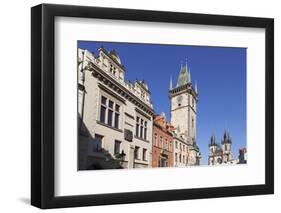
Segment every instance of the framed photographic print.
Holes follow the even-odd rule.
[[[42,4],[31,8],[31,48],[32,52],[31,81],[32,110],[31,167],[31,204],[40,208],[52,208],[130,203],[267,194],[273,194],[274,188],[274,19],[261,18],[122,9]]]

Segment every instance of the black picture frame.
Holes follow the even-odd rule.
[[[270,194],[274,193],[274,20],[269,18],[244,17],[201,14],[156,11],[121,9],[95,7],[42,4],[31,8],[31,124],[31,204],[42,209],[53,208],[114,204],[149,202],[205,198],[216,198],[220,197]],[[101,194],[89,195],[79,195],[55,197],[54,193],[55,185],[54,179],[55,175],[54,167],[55,113],[54,56],[55,47],[54,40],[54,25],[55,17],[68,17],[93,18],[107,19],[170,23],[195,24],[206,25],[229,26],[260,28],[264,28],[266,33],[265,64],[266,105],[265,108],[266,121],[265,136],[265,184],[258,185],[232,186],[209,188],[187,189],[122,193]]]

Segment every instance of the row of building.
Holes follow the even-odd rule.
[[[78,49],[78,114],[79,118],[78,129],[78,170],[99,169],[131,168],[166,167],[179,167],[200,164],[200,153],[199,148],[196,144],[196,105],[198,101],[198,96],[197,87],[192,85],[190,72],[186,65],[182,65],[176,85],[173,88],[172,81],[170,83],[169,95],[170,99],[170,112],[171,122],[168,123],[164,114],[157,115],[154,111],[151,101],[151,94],[147,84],[144,80],[137,80],[133,82],[125,80],[126,69],[122,64],[119,55],[113,50],[108,52],[101,46],[96,54],[84,49]]]

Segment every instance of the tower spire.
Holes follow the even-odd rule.
[[[196,93],[198,94],[197,81],[195,81],[195,88],[194,88]]]
[[[188,71],[189,79],[189,83],[191,83],[191,69],[189,67]]]

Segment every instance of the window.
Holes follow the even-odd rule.
[[[180,150],[182,150],[182,144],[180,142]]]
[[[117,104],[115,104],[115,111],[114,126],[115,128],[119,128],[119,120],[120,114],[119,109],[120,111],[120,106]]]
[[[180,164],[182,160],[181,158],[181,154],[179,154],[179,160]]]
[[[101,96],[101,100],[100,115],[100,122],[105,123],[106,110],[106,106],[107,98],[103,96]]]
[[[101,104],[100,115],[100,122],[105,123],[105,121],[106,107],[102,105]]]
[[[114,149],[114,154],[116,155],[122,153],[120,151],[121,145],[121,141],[115,140]]]
[[[136,136],[145,140],[147,140],[147,121],[146,121],[143,119],[137,116],[136,119]]]
[[[147,149],[143,148],[143,157],[142,155],[143,159],[142,157],[143,161],[145,161],[147,160],[146,154],[147,156]]]
[[[144,139],[147,140],[147,121],[145,121],[144,124]]]
[[[114,127],[118,129],[119,127],[119,115],[120,117],[119,113],[115,112],[114,126]]]
[[[178,155],[179,154],[175,153],[175,162],[178,162]]]
[[[154,145],[157,146],[157,134],[155,132],[154,137]]]
[[[135,147],[134,154],[134,158],[137,159],[139,159],[139,151],[140,147],[136,146]]]
[[[172,151],[172,141],[170,141],[170,151]]]
[[[117,104],[103,96],[101,96],[100,116],[100,122],[105,123],[108,125],[118,129],[119,128],[120,112],[120,105]],[[115,104],[115,109],[114,107]]]
[[[93,149],[94,152],[101,152],[102,150],[102,142],[103,136],[101,135],[95,134]]]
[[[110,65],[110,71],[113,75],[115,68],[111,63]]]
[[[136,119],[136,136],[139,137],[139,122],[140,118],[138,116]]]
[[[194,118],[192,118],[192,128],[194,128]]]
[[[185,156],[183,154],[183,163],[185,163]]]
[[[185,153],[185,145],[183,145],[183,150]]]
[[[106,105],[107,98],[103,96],[101,98],[101,103],[104,105]]]
[[[178,148],[178,142],[176,140],[175,147]]]
[[[113,112],[110,108],[108,111],[108,120],[107,124],[110,126],[112,126],[113,114]]]
[[[113,101],[109,100],[109,108],[112,109],[113,109],[113,103],[114,105]]]
[[[140,132],[140,137],[143,138],[143,119],[141,119]]]
[[[159,147],[162,148],[163,148],[163,139],[161,135],[160,138],[160,142]]]

